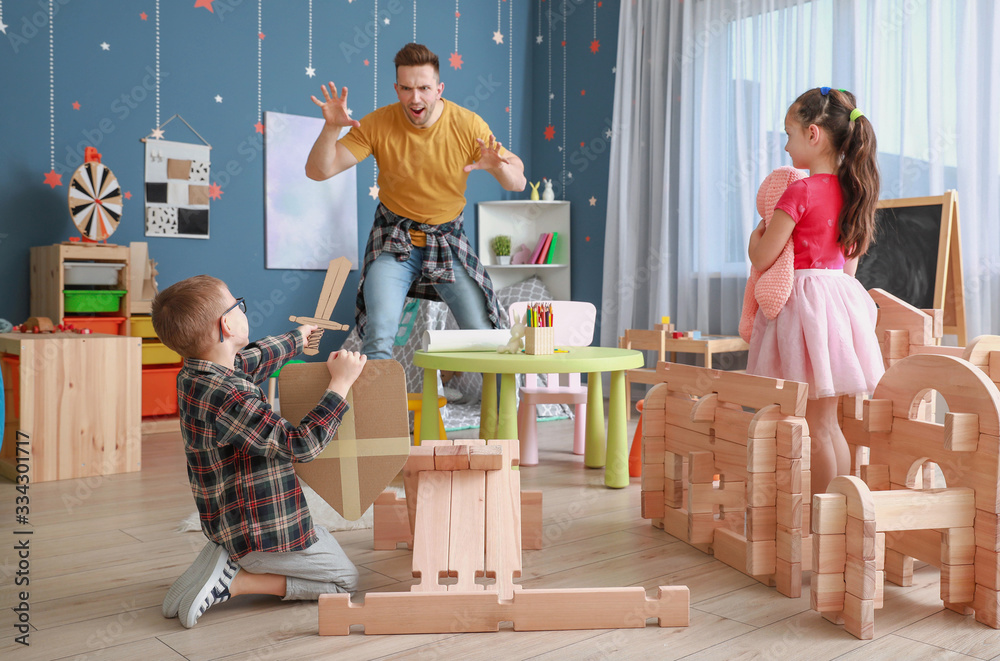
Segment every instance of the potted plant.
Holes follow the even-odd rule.
[[[491,246],[497,258],[498,265],[499,264],[505,265],[510,263],[511,237],[507,235],[498,235],[493,238],[491,242]]]

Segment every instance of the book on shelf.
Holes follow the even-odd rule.
[[[558,233],[554,231],[552,234],[551,242],[549,246],[548,251],[547,257],[545,261],[546,264],[554,264],[554,257],[557,243]]]
[[[540,252],[534,263],[537,264],[545,264],[551,242],[552,238],[552,233],[546,233],[545,236],[544,243]]]
[[[544,248],[546,241],[550,236],[548,233],[544,232],[540,234],[538,242],[532,253],[529,263],[532,264],[537,264]]]

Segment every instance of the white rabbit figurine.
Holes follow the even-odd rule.
[[[543,178],[545,185],[544,190],[542,194],[542,199],[545,201],[554,201],[554,192],[552,186],[552,180],[547,178]]]
[[[522,348],[522,341],[526,332],[526,314],[519,318],[515,314],[511,320],[511,338],[506,345],[499,345],[497,349],[497,353],[506,353],[515,354],[519,353]]]

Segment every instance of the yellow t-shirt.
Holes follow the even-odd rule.
[[[466,206],[465,192],[468,175],[462,168],[479,159],[480,147],[476,138],[489,142],[490,128],[479,115],[442,98],[443,110],[440,118],[428,128],[422,129],[412,126],[399,102],[375,110],[362,118],[360,127],[354,128],[338,142],[351,152],[359,162],[373,153],[379,168],[378,184],[380,201],[393,213],[426,224],[442,224],[456,219]],[[415,246],[425,246],[425,237],[422,232],[410,231]],[[507,151],[501,148],[501,156]]]

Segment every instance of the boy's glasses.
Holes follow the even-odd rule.
[[[229,312],[238,307],[239,307],[242,312],[246,313],[246,305],[244,300],[245,299],[241,297],[236,299],[236,303],[235,303],[225,311],[221,314],[219,323],[220,325],[220,343],[224,342],[224,338],[222,324],[222,320]]]

